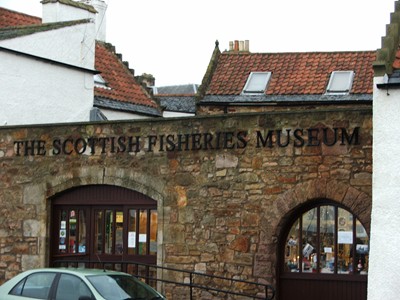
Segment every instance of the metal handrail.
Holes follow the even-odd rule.
[[[145,266],[147,275],[149,269],[152,268],[176,272],[185,273],[189,274],[190,283],[174,281],[135,274],[131,274],[139,278],[145,279],[147,283],[151,280],[154,281],[173,284],[190,288],[190,300],[193,300],[193,289],[195,288],[203,290],[210,291],[232,295],[248,297],[254,299],[272,300],[275,296],[275,289],[270,285],[238,279],[228,278],[222,276],[214,275],[168,267],[132,261],[101,261],[103,262],[87,260],[58,260],[53,262],[53,266],[59,266],[66,264],[69,266],[75,264],[77,268],[79,264],[91,265],[95,264],[97,265],[101,264],[103,269],[107,265],[111,264]],[[265,297],[250,294],[241,292],[237,292],[225,289],[221,289],[194,283],[194,276],[205,277],[212,279],[217,279],[229,281],[232,283],[241,283],[263,287],[265,293]]]

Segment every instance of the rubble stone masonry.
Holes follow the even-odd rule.
[[[333,110],[277,112],[171,119],[10,127],[0,127],[0,284],[23,270],[49,265],[51,219],[50,202],[52,197],[70,188],[90,184],[108,184],[134,189],[158,201],[159,229],[158,264],[228,277],[275,284],[278,266],[278,242],[290,216],[298,206],[316,199],[327,199],[341,203],[355,214],[369,232],[371,203],[372,145],[372,109],[331,109]]]

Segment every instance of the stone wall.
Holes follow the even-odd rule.
[[[88,184],[110,184],[134,189],[158,201],[159,223],[159,244],[158,263],[167,266],[265,283],[276,284],[278,243],[282,231],[295,208],[309,201],[325,198],[341,203],[355,213],[369,232],[371,201],[372,148],[372,114],[370,109],[350,110],[337,109],[322,111],[300,111],[203,117],[167,120],[126,121],[107,123],[89,123],[0,128],[0,283],[24,269],[48,265],[49,255],[49,234],[51,226],[50,205],[51,197],[70,188]]]

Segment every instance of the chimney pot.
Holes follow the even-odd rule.
[[[233,41],[230,41],[229,44],[229,51],[233,51],[234,45]]]
[[[239,51],[244,51],[244,41],[240,41],[239,44]]]
[[[239,51],[239,42],[240,41],[236,40],[234,42],[234,51]]]
[[[250,51],[249,48],[249,40],[245,40],[245,46],[244,47],[246,48],[243,50],[249,52]]]

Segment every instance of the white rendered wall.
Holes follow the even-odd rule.
[[[85,9],[73,6],[63,4],[58,2],[52,3],[47,3],[42,5],[42,22],[44,23],[61,22],[66,21],[88,19],[92,19],[95,23],[96,28],[95,32],[97,33],[96,40],[106,41],[106,16],[107,4],[102,0],[88,0],[80,2],[93,6],[97,13],[93,13]]]
[[[58,2],[50,3],[42,4],[42,22],[45,23],[59,22],[75,20],[88,19],[95,19],[95,14],[85,9],[73,6],[67,5]]]
[[[86,0],[85,2],[88,4],[92,5],[96,10],[98,12],[95,17],[96,31],[97,32],[96,39],[105,42],[106,40],[106,19],[107,4],[102,0]]]
[[[131,120],[136,119],[134,120],[141,119],[147,119],[150,117],[137,114],[127,112],[110,110],[102,108],[100,108],[101,112],[107,117],[107,120]]]
[[[185,113],[169,111],[164,111],[163,113],[163,117],[165,118],[169,118],[186,117],[191,117],[196,115],[192,113]]]
[[[7,125],[30,124],[58,123],[69,122],[88,121],[90,116],[90,110],[93,105],[93,74],[80,71],[5,52],[0,50],[0,82],[7,83],[1,85],[0,94],[0,126]]]
[[[55,30],[51,30],[0,41],[0,46],[22,52],[76,66],[93,70],[94,68],[94,62],[95,42],[94,38],[95,32],[95,25],[92,23],[87,23],[63,28]]]
[[[368,281],[368,300],[400,300],[399,292],[400,270],[399,248],[400,242],[400,141],[399,137],[400,125],[400,89],[388,89],[389,96],[386,89],[377,89],[376,84],[383,81],[383,77],[377,77],[374,82],[373,117],[373,198],[371,221],[370,248],[370,257]]]

